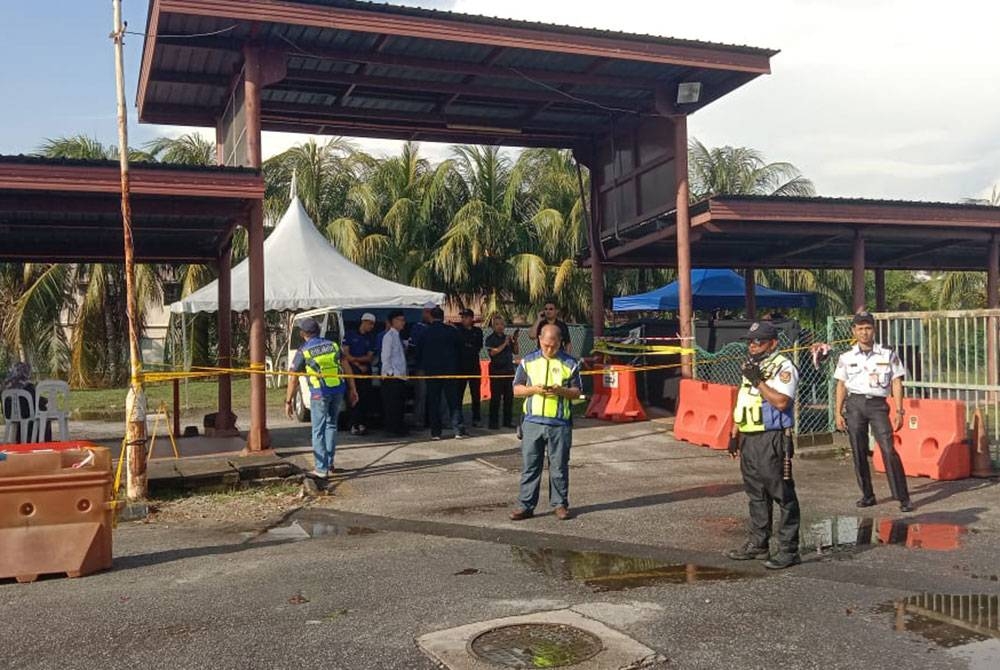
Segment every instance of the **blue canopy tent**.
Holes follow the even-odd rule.
[[[746,307],[745,281],[743,276],[729,269],[699,269],[691,271],[693,309],[698,310],[731,309]],[[613,311],[673,311],[678,309],[678,284],[676,281],[652,291],[633,295],[613,298]],[[815,308],[815,295],[810,293],[784,292],[757,285],[755,289],[756,307],[783,308]]]

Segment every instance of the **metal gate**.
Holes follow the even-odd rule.
[[[984,418],[994,459],[1000,446],[1000,366],[998,362],[998,347],[1000,341],[1000,309],[952,311],[876,313],[876,341],[895,350],[908,371],[903,385],[909,397],[953,399],[964,401],[969,425],[976,408],[980,410]],[[828,341],[836,343],[832,360],[850,346],[845,342],[851,338],[851,316],[829,318],[828,323]],[[831,431],[834,418],[831,403],[829,419]],[[831,374],[829,381],[831,399],[834,382]]]

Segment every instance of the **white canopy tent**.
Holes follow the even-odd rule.
[[[301,311],[314,308],[326,307],[339,309],[420,306],[427,302],[442,303],[445,297],[442,293],[416,288],[384,279],[356,265],[341,255],[317,229],[297,197],[293,195],[290,205],[270,236],[264,241],[265,271],[265,311]],[[170,306],[171,313],[183,314],[218,311],[218,282],[214,281]],[[231,269],[232,310],[238,312],[249,310],[249,261],[245,260]]]

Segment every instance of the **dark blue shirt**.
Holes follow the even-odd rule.
[[[360,357],[375,351],[375,340],[374,333],[362,334],[356,330],[347,334],[344,339],[344,345],[349,349],[351,356]],[[371,364],[359,364],[351,363],[350,366],[355,373],[364,374],[370,372]]]

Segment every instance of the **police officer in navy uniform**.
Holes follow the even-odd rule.
[[[346,360],[339,344],[321,337],[319,325],[314,319],[305,317],[298,324],[304,342],[295,354],[290,368],[295,372],[305,372],[310,392],[310,406],[314,463],[313,476],[325,480],[333,470],[338,418],[346,390],[349,404],[353,406],[359,401],[354,379],[342,377],[343,371],[348,369]],[[286,412],[290,419],[294,415],[293,402],[295,394],[299,392],[299,376],[291,375],[289,379],[285,404]]]
[[[791,431],[794,419],[794,402],[799,372],[790,360],[778,352],[778,331],[771,322],[754,322],[742,339],[748,340],[748,360],[741,366],[742,380],[733,414],[734,423],[728,451],[733,458],[739,457],[745,489],[749,499],[749,539],[742,547],[725,552],[733,560],[767,559],[764,564],[768,569],[783,569],[801,562],[798,547],[799,538],[800,510],[791,473]],[[769,542],[772,532],[772,506],[776,502],[780,511],[776,530],[779,551],[770,556]]]
[[[875,320],[872,314],[861,310],[852,319],[852,332],[857,344],[839,357],[834,375],[837,382],[835,401],[835,417],[837,430],[847,431],[853,454],[855,471],[862,496],[855,504],[859,507],[868,507],[876,504],[868,461],[869,445],[869,425],[881,451],[892,496],[899,501],[901,512],[911,512],[912,508],[902,463],[894,447],[893,433],[902,427],[904,414],[902,381],[906,374],[904,366],[894,351],[875,342]],[[890,408],[887,400],[891,394],[893,413],[890,423]]]

